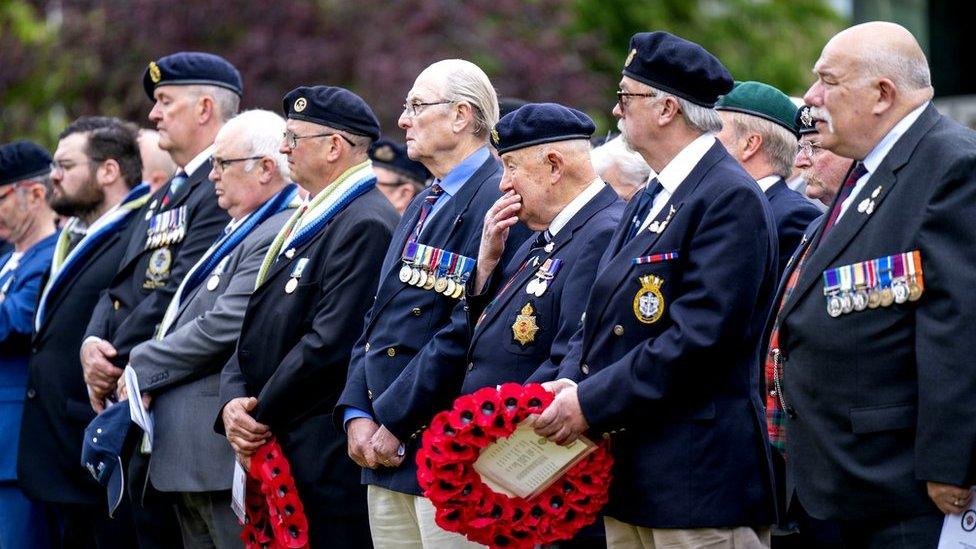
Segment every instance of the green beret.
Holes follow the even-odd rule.
[[[720,110],[738,112],[763,118],[782,126],[795,135],[797,131],[795,120],[797,108],[787,95],[775,87],[760,82],[750,81],[736,83],[732,91],[720,98],[714,108]]]

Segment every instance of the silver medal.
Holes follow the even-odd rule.
[[[298,278],[294,277],[291,277],[285,286],[285,292],[289,294],[293,293],[296,289],[298,285]]]
[[[208,291],[214,291],[218,287],[220,280],[220,276],[215,274],[209,278],[206,287]]]

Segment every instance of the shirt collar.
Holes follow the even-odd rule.
[[[486,144],[472,153],[456,166],[440,181],[435,181],[443,190],[449,196],[453,196],[460,190],[463,185],[488,158],[491,155]]]
[[[571,200],[552,220],[548,228],[550,235],[555,236],[583,207],[605,187],[605,183],[601,179],[596,178],[584,189]]]
[[[713,145],[716,138],[709,132],[700,136],[683,148],[661,171],[657,176],[658,181],[669,194],[673,195],[681,184]]]
[[[874,173],[884,159],[898,140],[914,123],[920,116],[929,103],[926,102],[909,113],[896,124],[874,147],[863,160],[863,164],[869,173]]]
[[[192,174],[203,164],[210,158],[213,152],[214,146],[212,143],[186,164],[183,169],[188,178]]]
[[[780,176],[776,175],[771,175],[758,179],[757,183],[761,189],[764,193],[775,184],[780,180]]]

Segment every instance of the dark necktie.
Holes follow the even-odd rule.
[[[424,227],[425,223],[438,199],[443,193],[443,189],[439,184],[435,183],[431,187],[431,191],[424,200],[418,219],[411,237],[407,240],[409,244],[417,241]]]
[[[861,162],[857,162],[845,180],[840,190],[838,199],[834,204],[823,230],[820,241],[822,242],[827,233],[835,224],[840,214],[842,204],[850,195],[858,180],[863,176],[869,172]]]
[[[655,176],[641,192],[640,196],[637,198],[638,202],[634,215],[630,222],[630,227],[627,236],[623,242],[625,244],[635,237],[650,211],[655,197],[661,191],[662,187],[658,179]]]
[[[162,201],[162,206],[167,206],[186,182],[188,178],[184,170],[180,169],[176,173],[172,179],[168,190]]]

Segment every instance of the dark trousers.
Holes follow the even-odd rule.
[[[132,520],[134,524],[140,549],[178,549],[183,547],[181,532],[176,510],[176,500],[173,494],[162,493],[155,489],[148,480],[150,460],[149,456],[141,454],[139,447],[142,437],[142,431],[137,428],[131,428],[126,444],[129,455],[125,490],[128,494],[131,505]]]
[[[842,539],[845,547],[864,549],[936,549],[939,539],[945,515],[937,514],[932,514],[915,517],[892,520],[853,521],[841,521],[839,525]]]
[[[227,490],[211,492],[182,492],[177,494],[177,509],[185,549],[237,549],[242,545],[241,537],[242,528],[231,507],[231,491]]]
[[[67,549],[130,549],[137,546],[136,538],[128,503],[124,501],[116,510],[114,518],[108,518],[107,505],[103,502],[93,505],[48,503],[46,507],[49,536],[52,546]]]

